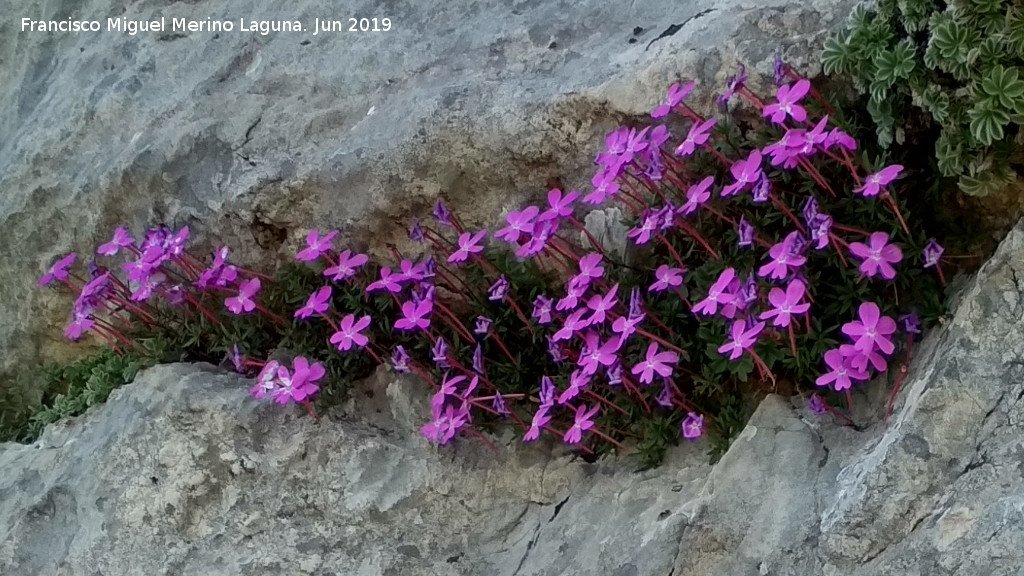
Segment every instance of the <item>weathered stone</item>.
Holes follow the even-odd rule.
[[[136,230],[157,223],[191,226],[206,246],[227,241],[244,263],[269,264],[289,254],[310,227],[340,227],[347,239],[380,249],[385,241],[401,241],[411,213],[425,213],[436,197],[445,197],[471,225],[493,225],[502,208],[545,192],[548,180],[560,176],[567,187],[587,188],[602,136],[621,122],[645,116],[675,79],[694,76],[704,84],[696,98],[705,108],[739,60],[747,64],[756,85],[770,79],[772,54],[779,48],[794,65],[812,74],[817,71],[816,47],[847,12],[852,0],[773,0],[752,4],[737,0],[651,1],[628,4],[591,0],[564,2],[478,0],[474,1],[357,3],[340,15],[336,4],[310,0],[276,3],[230,0],[166,3],[57,2],[31,0],[0,5],[0,101],[0,350],[0,375],[39,357],[62,357],[72,353],[57,328],[68,321],[68,300],[34,287],[34,280],[59,253],[91,250],[121,222]],[[125,17],[140,20],[160,17],[298,19],[311,26],[314,18],[344,17],[390,17],[392,31],[372,33],[155,33],[30,33],[19,30],[23,16],[45,19]]]
[[[477,574],[528,575],[651,574],[751,576],[1019,575],[1024,559],[1024,345],[1024,225],[1022,221],[968,287],[954,315],[920,344],[891,423],[877,422],[858,431],[813,416],[778,397],[768,397],[719,463],[708,466],[703,443],[683,443],[660,469],[635,474],[627,459],[605,459],[591,466],[551,443],[525,447],[510,431],[490,437],[497,451],[470,437],[438,450],[415,433],[428,413],[429,392],[414,379],[394,377],[382,370],[362,384],[350,404],[317,423],[300,409],[258,403],[245,395],[250,382],[208,366],[170,365],[150,369],[85,415],[49,428],[35,445],[0,445],[0,573],[5,575],[182,574]],[[856,400],[879,415],[886,395],[878,382]]]

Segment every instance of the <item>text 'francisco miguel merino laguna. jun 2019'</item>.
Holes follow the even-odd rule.
[[[106,19],[106,24],[99,20],[77,20],[70,18],[62,20],[35,20],[28,18],[21,18],[21,31],[40,33],[118,32],[130,35],[157,32],[247,32],[265,35],[275,32],[311,32],[313,36],[323,32],[369,31],[386,33],[391,27],[391,20],[387,18],[363,18],[327,19],[315,18],[311,26],[305,26],[301,20],[256,20],[244,18],[233,20],[174,18],[161,17],[149,20],[131,20],[124,17]]]

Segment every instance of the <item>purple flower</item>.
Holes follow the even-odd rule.
[[[683,437],[692,440],[699,438],[704,434],[704,416],[690,411],[687,416],[681,424],[681,429]]]
[[[676,106],[693,90],[695,83],[691,81],[681,86],[678,82],[671,85],[662,104],[655,108],[651,113],[651,118],[661,118],[667,116],[675,106]]]
[[[850,358],[844,355],[840,349],[832,349],[824,353],[824,359],[830,370],[819,376],[816,380],[816,385],[821,386],[825,386],[831,384],[836,391],[841,391],[851,388],[853,380],[862,381],[868,379],[869,375],[866,371],[857,369],[850,365]]]
[[[325,313],[329,307],[328,303],[332,293],[332,289],[330,285],[322,287],[309,296],[304,306],[295,311],[294,318],[307,318],[312,315],[317,314],[317,315]]]
[[[583,203],[591,205],[599,205],[605,202],[607,198],[612,197],[617,193],[620,188],[619,184],[616,180],[617,174],[611,172],[601,171],[592,178],[592,184],[595,190],[583,198]]]
[[[773,69],[776,85],[781,86],[785,80],[785,70],[786,66],[783,61],[780,53],[777,52],[774,57],[773,64]]]
[[[291,380],[290,395],[292,400],[296,402],[303,402],[319,391],[319,386],[315,384],[324,377],[326,372],[322,364],[318,362],[310,363],[305,357],[299,356],[294,359]]]
[[[418,220],[416,220],[412,226],[409,231],[409,238],[413,240],[418,243],[422,243],[426,241],[426,237],[424,232]]]
[[[351,251],[347,249],[338,255],[338,265],[329,267],[323,271],[323,275],[330,278],[334,281],[338,282],[354,276],[357,270],[368,261],[368,256],[364,254],[359,254],[353,255]]]
[[[541,385],[539,393],[540,406],[552,406],[555,402],[556,387],[551,379],[547,376],[542,376],[541,381]]]
[[[638,245],[646,244],[650,239],[652,232],[659,228],[660,212],[649,210],[645,210],[641,226],[633,228],[627,233],[627,237],[633,239],[634,243]]]
[[[820,416],[827,412],[827,406],[823,398],[815,392],[808,399],[807,404],[812,413]]]
[[[452,214],[444,205],[440,199],[438,199],[433,210],[433,215],[436,221],[441,225],[448,226],[452,226]]]
[[[321,238],[319,231],[315,229],[310,231],[306,239],[307,247],[299,252],[296,256],[296,260],[303,261],[315,261],[323,254],[333,249],[333,240],[338,234],[338,230],[333,230]]]
[[[939,262],[944,252],[944,248],[933,238],[930,238],[922,252],[922,258],[924,262],[924,268],[928,268],[936,266]]]
[[[905,333],[913,335],[921,334],[921,322],[916,312],[910,312],[910,313],[903,315],[898,318],[898,323],[900,327]]]
[[[589,332],[585,338],[586,345],[578,360],[578,365],[583,369],[583,373],[588,376],[594,374],[601,365],[608,367],[614,364],[618,360],[616,355],[621,345],[621,340],[617,338],[611,338],[603,344],[600,343],[599,337],[596,332]]]
[[[736,91],[740,90],[743,86],[747,79],[744,66],[741,63],[738,67],[738,75],[727,77],[727,91],[718,97],[717,102],[721,105],[727,105],[729,101]]]
[[[590,253],[579,259],[579,277],[587,278],[588,284],[590,279],[597,279],[602,277],[604,273],[604,269],[601,265],[602,259],[602,255],[598,253]]]
[[[391,361],[393,369],[398,373],[406,373],[410,371],[409,364],[411,360],[410,356],[402,345],[397,345],[393,353]]]
[[[837,145],[849,151],[853,151],[857,149],[856,141],[850,136],[838,128],[833,128],[826,136],[824,143],[825,150],[829,150]]]
[[[493,324],[493,320],[484,316],[478,316],[475,320],[475,324],[474,333],[481,336],[486,336],[489,332]]]
[[[604,322],[607,311],[611,310],[618,302],[616,296],[619,285],[616,284],[611,287],[607,294],[603,295],[598,294],[591,297],[587,303],[587,307],[594,312],[587,323],[591,325],[600,324]]]
[[[531,234],[534,228],[534,222],[539,212],[539,208],[535,206],[529,206],[519,212],[510,212],[506,217],[507,227],[501,229],[495,232],[495,237],[500,238],[511,243],[517,243],[522,234]]]
[[[436,289],[432,284],[425,282],[421,282],[411,290],[410,295],[413,302],[417,304],[423,301],[433,302],[435,297]]]
[[[735,161],[730,168],[730,172],[736,180],[735,183],[725,186],[721,193],[722,198],[731,196],[743,191],[750,185],[758,181],[762,175],[761,165],[762,157],[761,151],[755,148],[747,158]]]
[[[552,299],[540,293],[535,300],[532,314],[532,318],[542,325],[550,323],[552,319],[551,315],[553,303]]]
[[[273,360],[266,363],[261,370],[256,379],[256,383],[249,391],[254,398],[261,400],[276,387],[276,382],[278,370],[280,366],[279,362]]]
[[[557,399],[557,404],[564,404],[578,396],[581,391],[590,383],[592,372],[574,370],[570,375],[568,388],[560,394]]]
[[[477,343],[475,347],[473,356],[472,357],[472,366],[475,371],[481,375],[485,373],[484,366],[484,360],[482,347],[480,343]]]
[[[894,244],[888,244],[889,236],[886,232],[875,232],[870,235],[868,244],[857,242],[849,243],[850,253],[862,260],[860,270],[865,276],[872,277],[879,274],[886,280],[894,280],[896,272],[892,265],[898,263],[902,260],[903,254],[899,247]]]
[[[802,79],[791,85],[780,85],[777,92],[777,102],[765,106],[762,112],[763,117],[769,117],[774,124],[783,124],[788,116],[797,122],[804,122],[807,117],[806,110],[798,104],[807,94],[811,86],[809,80]]]
[[[542,404],[534,414],[530,427],[524,436],[524,442],[531,442],[538,439],[542,428],[550,422],[551,416],[547,414],[551,406],[549,405]]]
[[[255,278],[244,281],[240,284],[238,294],[233,297],[225,298],[225,306],[234,314],[238,315],[244,312],[250,312],[254,309],[256,305],[253,297],[260,291],[261,285],[259,278]]]
[[[491,301],[499,301],[504,300],[509,289],[510,285],[505,275],[501,275],[495,283],[488,289],[488,299]]]
[[[746,320],[737,320],[733,322],[731,329],[731,340],[727,342],[718,348],[719,354],[729,354],[729,360],[737,360],[743,353],[755,344],[759,336],[765,325],[765,322],[759,322],[748,328]]]
[[[88,314],[76,313],[72,314],[72,321],[66,328],[64,333],[66,338],[75,341],[79,340],[81,335],[94,327],[95,323]]]
[[[694,212],[710,198],[711,194],[709,190],[714,183],[714,176],[708,176],[696,185],[690,187],[686,192],[687,202],[678,208],[678,212],[683,215],[689,215]]]
[[[736,278],[734,268],[726,268],[722,272],[717,280],[709,289],[708,294],[705,299],[695,304],[692,311],[696,314],[702,314],[708,316],[714,315],[718,310],[718,305],[727,303],[732,300],[733,295],[726,292],[731,282]]]
[[[547,339],[548,348],[548,352],[553,362],[560,364],[566,359],[562,352],[560,347],[557,343],[550,335]]]
[[[628,313],[630,317],[641,317],[644,315],[642,294],[639,287],[636,286],[631,290],[629,304],[629,311]]]
[[[419,329],[426,330],[430,325],[430,320],[429,316],[432,310],[432,301],[425,300],[418,303],[409,301],[402,303],[401,309],[404,317],[396,321],[394,327],[397,329],[405,331]]]
[[[442,337],[437,338],[432,350],[433,360],[434,364],[439,368],[443,369],[450,368],[450,365],[448,361],[448,347],[442,335]]]
[[[572,205],[580,196],[579,192],[571,191],[564,195],[560,189],[554,188],[549,191],[548,196],[548,200],[550,208],[538,217],[538,221],[544,221],[571,217],[573,213]]]
[[[844,324],[841,331],[855,340],[854,347],[857,351],[866,354],[877,348],[888,356],[894,351],[894,345],[889,337],[897,330],[896,322],[888,316],[882,316],[878,306],[871,302],[864,302],[858,308],[859,321],[854,321]]]
[[[649,292],[656,292],[665,290],[671,287],[677,287],[682,285],[684,270],[668,266],[663,264],[659,266],[655,273],[657,280],[649,288]]]
[[[810,227],[814,219],[819,213],[819,204],[814,196],[808,196],[808,197],[802,209],[802,215],[806,224]]]
[[[492,401],[492,408],[498,415],[503,416],[507,416],[511,414],[511,413],[507,407],[505,401],[499,391],[495,391],[494,397]]]
[[[880,171],[867,177],[863,185],[852,192],[855,194],[862,194],[866,197],[872,197],[878,195],[882,187],[887,185],[893,181],[901,173],[904,168],[902,165],[891,165],[884,168]]]
[[[135,243],[131,236],[129,231],[124,226],[119,226],[115,231],[111,241],[101,245],[97,250],[98,255],[111,256],[116,255],[121,248],[129,247]]]
[[[816,241],[815,249],[820,250],[824,248],[828,245],[830,230],[833,223],[832,217],[824,214],[816,214],[808,225],[810,229],[812,241]]]
[[[655,398],[655,401],[664,408],[668,409],[672,409],[674,405],[673,402],[673,391],[671,388],[669,379],[663,379],[663,385],[660,391]]]
[[[69,253],[54,263],[44,275],[38,281],[38,286],[47,286],[55,280],[65,281],[68,277],[68,270],[73,264],[77,257],[77,253]]]
[[[402,291],[400,282],[406,279],[400,274],[392,274],[392,270],[388,267],[382,267],[380,270],[380,279],[368,285],[365,290],[367,294],[379,290],[385,290],[391,293],[398,293]]]
[[[589,320],[584,320],[583,316],[588,310],[585,308],[580,308],[569,314],[563,321],[563,327],[550,337],[555,342],[571,338],[576,333],[589,325]]]
[[[444,445],[451,441],[457,434],[470,420],[469,407],[465,403],[457,409],[450,405],[444,407],[443,412],[441,408],[432,409],[432,421],[421,427],[420,434],[435,444]]]
[[[738,245],[741,247],[749,247],[753,242],[755,231],[754,227],[746,220],[744,216],[742,216],[738,225]]]
[[[792,231],[783,241],[772,246],[769,250],[769,255],[772,259],[772,261],[760,267],[758,271],[758,276],[780,280],[785,278],[789,273],[789,268],[797,268],[803,265],[806,261],[805,257],[798,254],[794,254],[794,243],[798,242],[801,237],[798,231]]]
[[[232,348],[228,353],[228,357],[232,363],[234,370],[238,373],[244,373],[244,366],[243,357],[240,352],[237,344],[234,344]]]
[[[877,371],[884,372],[887,368],[887,364],[885,358],[875,350],[865,353],[857,350],[853,345],[847,344],[840,345],[841,352],[848,357],[848,361],[850,366],[855,369],[867,372],[869,362]]]
[[[752,192],[752,201],[756,203],[762,203],[769,200],[771,192],[771,183],[768,177],[762,172],[761,176],[754,185]]]
[[[371,316],[365,315],[356,321],[354,314],[348,314],[342,320],[339,325],[339,330],[332,335],[329,341],[340,351],[346,351],[350,349],[354,346],[359,347],[365,347],[368,342],[368,338],[364,335],[360,333],[368,327],[371,321]],[[404,355],[404,364],[401,366],[407,369],[408,356],[400,346],[395,352],[395,358],[399,359],[394,362],[395,369],[399,372],[400,356]]]
[[[645,359],[637,364],[632,368],[631,373],[635,375],[640,375],[640,382],[649,384],[653,381],[653,377],[655,373],[664,378],[670,377],[673,371],[672,365],[678,362],[679,356],[673,352],[668,351],[659,353],[657,342],[651,342],[646,352]]]
[[[466,261],[471,254],[477,254],[483,251],[483,246],[481,243],[483,239],[487,234],[487,230],[482,230],[475,234],[467,232],[460,234],[458,241],[459,248],[449,256],[448,263],[458,263]]]
[[[563,439],[566,444],[578,444],[582,438],[582,433],[588,430],[594,426],[593,419],[600,409],[600,407],[595,405],[589,410],[583,405],[576,408],[574,423],[564,435]]]
[[[693,154],[697,146],[703,145],[709,140],[710,132],[717,123],[717,119],[712,118],[702,122],[695,123],[691,126],[687,136],[676,148],[674,152],[678,156],[688,156]]]
[[[795,279],[789,283],[784,293],[781,288],[772,288],[769,294],[769,300],[774,308],[761,314],[760,319],[765,320],[773,318],[773,327],[786,327],[790,325],[792,315],[806,313],[810,307],[810,303],[801,303],[805,292],[805,286],[802,281]]]

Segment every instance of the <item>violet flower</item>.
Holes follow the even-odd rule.
[[[659,266],[655,273],[656,280],[649,288],[649,292],[657,292],[682,285],[684,270],[663,264]]]
[[[773,69],[775,82],[777,86],[781,86],[784,82],[786,77],[785,70],[785,65],[779,52],[775,53],[773,61]]]
[[[332,288],[328,285],[320,288],[309,296],[304,306],[295,311],[294,317],[304,319],[315,314],[319,315],[325,313],[329,307],[329,302],[332,292]]]
[[[691,440],[699,438],[704,434],[705,427],[704,424],[704,416],[690,411],[687,416],[681,424],[681,431],[684,438]]]
[[[467,232],[460,234],[458,241],[458,249],[448,257],[448,263],[459,263],[464,262],[473,254],[477,254],[483,251],[483,246],[481,243],[483,239],[487,234],[487,230],[482,230],[474,234]]]
[[[683,85],[676,83],[672,84],[669,88],[666,96],[662,104],[655,108],[651,113],[651,117],[656,119],[665,117],[693,90],[695,83],[691,81]]]
[[[254,296],[260,291],[261,285],[259,278],[254,278],[241,282],[237,295],[233,297],[229,297],[225,299],[225,305],[233,314],[238,315],[252,311],[255,307]]]
[[[600,409],[596,404],[588,411],[584,405],[580,405],[577,409],[575,414],[574,423],[564,435],[563,439],[566,444],[578,444],[582,438],[582,433],[592,428],[594,425],[593,419]]]
[[[830,384],[837,391],[850,389],[854,380],[859,381],[867,380],[869,376],[866,371],[857,369],[851,366],[849,357],[844,355],[840,349],[832,349],[824,353],[824,359],[830,370],[819,376],[816,380],[816,386],[826,386]]]
[[[425,300],[418,303],[409,301],[402,303],[401,309],[404,317],[396,321],[394,326],[396,329],[406,331],[419,329],[424,330],[430,326],[430,320],[429,316],[432,310],[432,301]]]
[[[896,332],[897,327],[896,322],[888,316],[882,316],[878,306],[872,302],[863,302],[858,309],[859,320],[844,324],[841,331],[855,340],[854,346],[856,350],[866,354],[876,348],[888,355],[894,351],[894,344],[889,337]]]
[[[762,175],[762,171],[761,167],[762,157],[761,151],[755,148],[746,158],[735,161],[730,168],[730,172],[737,182],[728,185],[722,190],[721,195],[723,198],[735,195],[744,190],[750,185],[758,181]]]
[[[400,274],[393,274],[391,268],[383,266],[380,270],[380,279],[369,284],[364,291],[368,294],[380,290],[385,290],[390,293],[394,294],[402,291],[401,281],[406,279]]]
[[[671,409],[674,407],[673,400],[673,390],[672,390],[668,379],[663,379],[663,384],[660,392],[656,395],[655,400],[662,408]]]
[[[578,365],[583,369],[583,373],[588,376],[594,374],[600,366],[608,367],[614,364],[618,360],[616,355],[620,348],[621,344],[621,340],[616,338],[611,338],[603,344],[600,343],[599,337],[596,332],[589,332],[585,338],[586,346],[578,361]]]
[[[760,177],[753,187],[752,194],[752,201],[755,203],[761,203],[766,202],[769,200],[771,192],[771,183],[768,177],[762,172]]]
[[[901,330],[910,335],[916,335],[921,334],[921,322],[916,312],[912,312],[902,315],[897,319]]]
[[[763,117],[769,117],[774,124],[783,124],[788,116],[801,123],[807,119],[806,110],[799,104],[809,91],[811,85],[809,81],[804,78],[791,85],[784,85],[779,87],[777,93],[777,102],[765,106],[762,112]]]
[[[75,261],[77,257],[77,253],[70,253],[55,262],[48,270],[38,281],[38,286],[47,286],[55,280],[65,281],[69,275],[68,271]]]
[[[816,214],[808,225],[810,229],[811,237],[812,241],[815,242],[815,249],[820,250],[825,248],[828,244],[830,237],[830,232],[833,222],[832,217],[824,214]]]
[[[754,226],[746,220],[745,216],[741,216],[740,222],[738,224],[738,245],[742,248],[748,247],[752,245],[755,232]]]
[[[499,415],[503,417],[511,414],[502,395],[496,390],[492,402],[492,409]]]
[[[392,366],[395,372],[400,373],[407,373],[411,370],[409,364],[411,360],[411,357],[402,345],[397,345],[393,353],[391,360]]]
[[[452,214],[444,205],[442,201],[438,198],[433,210],[433,215],[438,224],[445,226],[452,226]]]
[[[627,237],[632,239],[636,245],[641,245],[645,244],[650,240],[652,231],[659,229],[660,213],[652,210],[647,209],[644,214],[641,225],[628,231]]]
[[[807,404],[812,413],[819,416],[825,414],[827,411],[827,406],[823,398],[815,392],[808,399]]]
[[[897,178],[904,168],[902,165],[890,165],[878,172],[868,176],[865,180],[863,185],[853,191],[854,194],[861,194],[866,197],[872,197],[878,195],[882,187],[887,185]]]
[[[557,404],[564,404],[578,396],[580,392],[589,384],[592,376],[592,372],[574,370],[570,375],[568,388],[560,394],[557,399]]]
[[[729,360],[737,360],[744,352],[752,347],[756,342],[765,325],[765,322],[758,322],[748,328],[746,320],[737,320],[733,322],[731,329],[731,340],[727,342],[718,348],[719,354],[729,354]]]
[[[332,335],[328,341],[340,351],[346,351],[354,347],[365,347],[369,339],[361,333],[369,326],[371,319],[370,315],[365,315],[356,321],[354,314],[347,314],[339,324],[339,330]],[[396,370],[401,372],[400,368],[408,369],[408,355],[400,345],[395,351],[393,364]]]
[[[524,442],[532,442],[539,438],[542,428],[550,422],[551,416],[547,414],[551,406],[542,404],[534,414],[530,427],[524,436]]]
[[[798,231],[791,231],[783,241],[772,246],[768,251],[772,261],[760,267],[757,273],[759,277],[767,277],[778,280],[784,279],[788,276],[790,268],[798,268],[806,262],[806,257],[794,253],[794,244],[800,241],[802,237]]]
[[[353,255],[351,251],[347,249],[338,255],[338,261],[337,265],[329,267],[323,271],[323,275],[334,281],[339,282],[354,276],[357,270],[369,260],[367,254],[357,254]]]
[[[709,289],[708,294],[705,299],[695,304],[692,310],[694,314],[700,314],[708,316],[716,314],[718,310],[718,306],[732,300],[733,294],[726,292],[731,282],[736,278],[734,268],[726,268],[722,272],[717,280]]]
[[[601,265],[603,257],[600,253],[590,253],[579,259],[579,276],[589,279],[597,279],[602,277],[604,273],[604,269]]]
[[[432,349],[432,358],[434,363],[438,368],[443,369],[450,368],[450,365],[448,361],[448,347],[442,335],[436,339],[436,340]]]
[[[511,284],[503,273],[494,284],[488,289],[488,299],[491,301],[499,301],[504,300]]]
[[[606,317],[606,313],[617,305],[618,301],[616,296],[619,285],[615,283],[605,295],[598,294],[591,297],[587,303],[587,307],[594,312],[588,322],[591,325],[599,324],[603,323]]]
[[[111,256],[116,255],[119,250],[133,245],[134,241],[129,232],[125,227],[119,226],[115,231],[112,239],[108,242],[99,246],[97,250],[98,255]]]
[[[886,280],[893,280],[897,274],[893,265],[899,263],[903,256],[901,249],[894,244],[888,244],[889,237],[887,233],[878,231],[871,234],[867,244],[859,242],[853,242],[849,244],[849,249],[852,255],[862,260],[860,270],[866,277],[873,277],[880,274]]]
[[[689,188],[686,193],[687,202],[678,208],[678,212],[683,215],[689,215],[693,213],[709,199],[711,195],[710,189],[714,182],[714,176],[709,176],[704,178],[701,182]]]
[[[307,247],[296,254],[296,260],[309,262],[317,260],[321,255],[333,249],[333,239],[338,235],[338,231],[334,230],[321,237],[318,230],[314,229],[309,232],[306,238]]]
[[[760,319],[764,320],[773,319],[773,327],[786,327],[790,325],[792,316],[806,313],[810,309],[810,304],[801,302],[805,293],[805,286],[802,281],[795,279],[788,284],[785,291],[779,288],[772,288],[769,294],[769,300],[773,308],[761,314]]]
[[[664,378],[670,377],[673,372],[672,365],[678,362],[679,357],[676,353],[668,351],[658,353],[658,344],[655,342],[651,342],[646,352],[645,359],[637,364],[632,368],[631,373],[635,375],[639,375],[640,382],[648,384],[652,382],[655,373]]]
[[[418,243],[424,243],[426,240],[426,236],[419,221],[420,220],[416,220],[412,226],[409,231],[409,238]]]
[[[522,234],[531,234],[534,228],[534,222],[539,212],[539,208],[535,206],[529,206],[518,212],[510,212],[506,217],[507,226],[495,232],[495,237],[500,238],[511,243],[518,243]]]
[[[552,299],[540,293],[535,299],[531,317],[536,320],[539,324],[544,325],[550,323],[552,319],[552,309],[553,303]]]
[[[695,151],[697,146],[702,146],[709,140],[711,131],[717,123],[717,119],[712,118],[702,122],[695,123],[691,126],[685,139],[675,148],[674,153],[678,156],[687,156],[692,155]]]
[[[939,262],[944,252],[944,248],[933,238],[930,238],[922,252],[922,257],[924,264],[923,268],[928,268],[936,266]]]
[[[486,336],[489,332],[493,324],[493,320],[487,317],[481,315],[476,317],[475,322],[474,334],[481,336]]]
[[[538,221],[544,221],[563,218],[570,218],[573,214],[573,203],[579,198],[580,192],[572,191],[564,195],[560,189],[554,188],[549,191],[548,196],[548,200],[550,208],[538,217]]]

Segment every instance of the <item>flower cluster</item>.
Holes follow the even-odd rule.
[[[379,264],[350,249],[335,249],[340,231],[311,230],[295,259],[305,281],[288,286],[288,298],[262,297],[283,282],[229,265],[227,247],[217,250],[206,268],[184,250],[189,231],[154,230],[138,244],[121,228],[98,252],[106,257],[129,253],[125,284],[97,265],[88,282],[69,274],[74,257],[58,260],[40,283],[62,282],[79,292],[69,337],[90,329],[118,344],[113,324],[133,313],[155,325],[164,306],[195,309],[204,321],[219,323],[225,312],[236,322],[265,317],[304,352],[291,368],[230,353],[237,370],[262,366],[252,396],[306,405],[338,358],[361,359],[418,375],[434,389],[430,414],[420,434],[441,445],[499,423],[518,427],[525,443],[548,435],[588,453],[640,438],[641,446],[664,446],[664,421],[674,430],[671,440],[735,432],[740,385],[776,384],[781,375],[801,387],[829,385],[838,393],[882,370],[902,350],[908,355],[917,326],[914,307],[927,307],[942,285],[942,246],[905,222],[896,193],[903,166],[863,167],[855,155],[858,143],[824,112],[830,109],[810,83],[779,62],[775,97],[767,102],[747,89],[745,71],[731,79],[721,102],[739,98],[766,119],[746,145],[728,119],[701,116],[685,103],[695,83],[675,84],[650,116],[664,124],[618,128],[607,135],[587,191],[551,189],[543,202],[506,213],[501,229],[468,228],[441,200],[435,204],[432,224],[415,222],[408,235],[420,248],[409,256],[391,246],[393,260]],[[589,208],[614,202],[629,218],[628,240],[642,256],[635,265],[621,262],[576,218]],[[927,273],[904,274],[906,249],[919,250]],[[902,349],[894,338],[901,326],[910,340]],[[851,343],[829,348],[840,333]],[[305,359],[316,353],[328,367]],[[860,319],[843,323],[855,307]],[[903,313],[900,324],[885,314]]]

